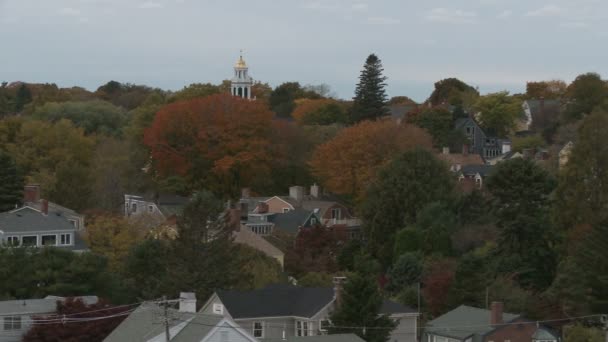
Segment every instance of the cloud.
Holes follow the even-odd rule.
[[[530,11],[526,13],[525,12],[525,16],[530,17],[544,17],[559,16],[565,13],[565,9],[561,7],[551,4],[549,4],[538,9]]]
[[[163,8],[163,6],[161,3],[148,1],[143,3],[138,6],[141,9],[152,9]]]
[[[572,21],[568,22],[564,22],[559,25],[564,28],[577,29],[584,29],[589,27],[589,24],[584,22],[578,21]]]
[[[504,10],[496,16],[499,19],[505,19],[511,17],[513,13],[511,10]]]
[[[429,21],[435,22],[455,24],[470,24],[474,23],[477,16],[476,12],[465,11],[457,9],[438,8],[434,8],[425,14],[425,19]]]
[[[68,16],[79,16],[81,15],[81,11],[80,10],[69,7],[65,7],[58,10],[57,12],[59,15]]]
[[[367,11],[368,9],[368,5],[364,3],[356,3],[352,5],[351,8],[354,11]]]
[[[395,18],[387,17],[382,17],[376,16],[374,17],[368,17],[367,21],[372,24],[385,25],[395,25],[400,23],[400,20]]]

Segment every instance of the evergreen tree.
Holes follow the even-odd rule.
[[[17,91],[15,99],[15,112],[21,112],[26,104],[30,103],[32,100],[32,96],[31,92],[28,87],[24,84],[21,84]]]
[[[386,81],[386,77],[382,75],[383,70],[381,62],[379,58],[374,54],[368,55],[368,57],[359,78],[359,82],[356,88],[353,106],[351,110],[351,121],[354,123],[366,120],[373,120],[390,114],[387,105],[387,96],[385,92]]]
[[[330,334],[353,333],[359,336],[366,341],[371,342],[384,342],[389,340],[390,334],[395,327],[395,323],[386,315],[380,315],[380,311],[383,301],[376,283],[373,277],[363,275],[359,273],[354,273],[347,281],[344,285],[341,302],[330,318],[333,326],[329,328]]]
[[[21,204],[23,193],[23,180],[19,175],[14,160],[8,155],[0,151],[0,212],[5,212],[13,209],[17,206]]]

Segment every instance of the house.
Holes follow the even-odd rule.
[[[284,341],[289,342],[366,342],[358,336],[354,334],[333,334],[331,335],[322,335],[301,337],[293,336],[288,337],[279,339],[266,339],[267,342],[280,342]]]
[[[527,100],[522,103],[522,107],[524,115],[524,119],[519,130],[526,131],[541,132],[550,127],[557,122],[561,113],[561,101],[556,99],[547,99],[541,98],[539,99],[533,99]]]
[[[294,337],[326,335],[330,315],[338,303],[342,289],[341,283],[337,282],[335,288],[310,288],[287,285],[272,285],[262,289],[249,291],[216,291],[202,308],[200,312],[206,315],[215,315],[232,319],[241,327],[263,342],[275,339],[290,339]],[[403,342],[416,341],[417,320],[418,312],[412,309],[390,301],[385,301],[380,312],[387,315],[398,323],[397,328],[393,331],[390,341]]]
[[[22,336],[27,333],[33,323],[36,316],[42,316],[56,313],[57,301],[63,301],[67,298],[52,296],[47,296],[46,298],[40,299],[33,299],[0,301],[0,317],[2,321],[0,324],[0,342],[17,342],[22,340]],[[95,304],[99,299],[95,296],[82,296],[75,299],[80,299],[86,304]]]
[[[246,245],[260,251],[266,255],[277,260],[283,269],[284,266],[284,253],[279,249],[266,240],[261,236],[248,229],[245,227],[238,227],[233,233],[234,242],[241,244]]]
[[[462,153],[450,153],[449,147],[443,147],[442,152],[443,153],[437,154],[437,158],[447,163],[450,171],[455,172],[459,172],[463,166],[468,165],[485,165],[484,161],[479,154],[469,154],[467,146],[463,146],[463,150]]]
[[[482,158],[487,159],[492,158],[507,153],[511,150],[511,142],[507,139],[503,139],[487,134],[471,116],[466,118],[460,118],[455,121],[454,125],[454,129],[463,132],[469,141],[469,152],[481,155]]]
[[[556,342],[560,340],[557,334],[553,332],[548,328],[526,319],[520,315],[503,312],[503,303],[494,301],[491,305],[491,310],[487,310],[463,305],[427,323],[422,338],[422,342],[490,342],[494,341],[527,342],[539,341],[548,342]]]
[[[278,231],[296,236],[300,228],[308,228],[320,224],[320,219],[315,212],[303,209],[298,207],[284,212],[278,213],[269,212],[268,208],[268,204],[264,202],[260,202],[256,208],[252,212],[247,215],[247,219],[244,223],[245,227],[256,234],[263,236],[272,234]]]
[[[103,341],[108,342],[140,341],[153,342],[166,342],[165,316],[168,322],[170,341],[175,342],[222,342],[226,341],[235,342],[259,342],[228,318],[219,316],[205,315],[196,312],[196,299],[193,293],[181,293],[179,300],[169,301],[172,303],[179,302],[179,309],[171,307],[166,309],[158,303],[151,302],[142,304],[133,312],[108,336]]]
[[[50,211],[47,201],[43,200],[40,210],[29,206],[24,206],[8,212],[0,213],[0,242],[5,246],[42,247],[55,247],[80,252],[87,251],[88,248],[81,235],[83,231],[75,226],[73,218],[68,213],[67,215],[60,211]]]
[[[77,230],[82,231],[85,229],[85,216],[73,210],[41,198],[41,187],[37,184],[32,184],[24,186],[24,201],[23,206],[27,206],[41,211],[44,209],[51,213],[60,213],[61,215],[66,217]]]
[[[484,180],[488,177],[493,167],[492,165],[464,165],[461,169],[459,173],[458,181],[463,189],[463,190],[468,191],[475,189],[483,189]]]
[[[242,195],[239,204],[241,212],[243,216],[243,221],[249,221],[249,214],[262,214],[258,222],[258,226],[267,227],[261,229],[266,229],[270,228],[271,224],[266,224],[264,220],[273,214],[281,214],[296,211],[295,213],[279,218],[282,222],[291,221],[297,217],[301,218],[305,216],[311,220],[306,224],[314,225],[318,223],[327,227],[337,226],[343,227],[352,232],[352,237],[356,236],[360,230],[361,220],[355,217],[347,207],[335,199],[328,195],[322,193],[320,188],[317,184],[310,186],[310,191],[307,195],[305,187],[299,186],[293,186],[289,188],[289,195],[285,196],[278,195],[267,197],[251,197],[248,189],[243,189]],[[312,212],[314,216],[307,217],[307,212]],[[269,234],[263,231],[263,234]]]
[[[156,195],[146,194],[148,195],[134,195],[124,194],[125,201],[124,210],[124,215],[131,220],[135,220],[151,228],[156,227],[172,219],[179,215],[185,205],[189,202],[189,198],[181,196],[164,194]]]

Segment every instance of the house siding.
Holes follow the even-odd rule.
[[[398,318],[398,324],[396,328],[392,331],[391,336],[389,341],[394,342],[417,342],[417,316],[415,315]]]
[[[506,340],[510,340],[512,342],[530,342],[532,337],[535,332],[537,328],[536,324],[524,321],[525,320],[517,320],[511,323],[522,323],[518,324],[508,325],[491,332],[487,334],[483,339],[484,342],[494,341],[495,342],[501,342]]]
[[[285,201],[277,197],[274,197],[269,199],[265,202],[268,206],[268,212],[271,213],[283,213],[283,209],[286,208],[292,210],[294,209],[292,205]]]
[[[21,317],[21,329],[17,330],[4,330],[4,317],[0,318],[0,342],[17,342],[21,341],[24,334],[28,332],[32,324],[31,316],[27,315],[14,315]]]
[[[227,340],[231,342],[250,342],[251,340],[245,337],[239,332],[233,328],[228,326],[226,327],[222,327],[217,330],[211,335],[209,335],[205,341],[208,342],[225,342],[226,340],[222,339],[222,335],[227,336]]]

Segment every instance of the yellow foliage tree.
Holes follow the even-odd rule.
[[[343,129],[332,139],[317,147],[309,164],[314,176],[329,190],[336,194],[350,196],[355,199],[360,199],[369,183],[374,181],[378,170],[388,163],[395,156],[402,152],[417,147],[432,149],[432,137],[422,129],[417,126],[410,124],[399,125],[391,119],[376,121],[364,121],[356,125]]]

